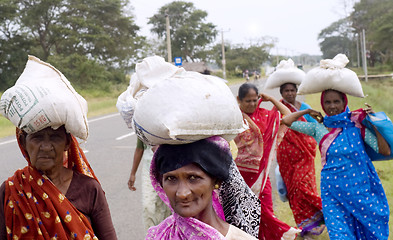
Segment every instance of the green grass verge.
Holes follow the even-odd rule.
[[[393,95],[390,94],[393,92],[393,80],[372,81],[366,82],[362,82],[363,91],[367,98],[359,98],[348,96],[349,109],[354,110],[365,107],[364,103],[370,104],[376,112],[380,111],[384,111],[389,117],[393,117]],[[390,206],[393,207],[393,160],[389,161],[385,161],[373,162],[375,167],[382,182]],[[292,212],[287,202],[282,202],[279,200],[275,202],[275,213],[278,218],[292,226],[296,225],[294,221]],[[306,102],[314,109],[323,112],[320,102],[320,93],[308,95],[306,97]],[[321,168],[320,155],[318,150],[315,161],[316,175],[318,190],[320,193],[320,174]],[[393,214],[391,211],[389,228],[390,236],[393,232]],[[326,230],[322,235],[316,239],[327,240],[329,239]],[[278,195],[275,191],[276,199],[279,199]],[[298,239],[302,239],[299,236]],[[393,239],[391,236],[389,239]]]

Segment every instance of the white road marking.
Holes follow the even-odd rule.
[[[118,116],[121,114],[119,113],[115,113],[113,114],[107,115],[102,117],[94,118],[96,119],[88,120],[89,124],[90,123],[97,121],[103,120],[109,118],[113,117]]]
[[[125,135],[123,135],[121,136],[116,138],[116,140],[121,140],[125,138],[129,137],[136,134],[134,133],[136,132],[132,132]]]
[[[0,142],[0,145],[3,145],[16,142],[16,139],[12,139],[14,140],[3,141],[5,142]]]

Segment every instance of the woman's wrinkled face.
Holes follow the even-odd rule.
[[[68,135],[67,135],[64,127],[61,127],[54,131],[51,127],[49,127],[42,130],[32,134],[28,134],[22,142],[22,146],[28,154],[30,159],[31,165],[39,170],[43,171],[47,171],[52,169],[57,166],[61,166],[63,162],[63,157],[64,151],[68,150],[70,144],[70,140]]]
[[[170,201],[171,206],[176,213],[183,217],[193,217],[197,218],[202,215],[207,209],[212,207],[212,192],[214,188],[214,180],[202,170],[198,165],[192,164],[188,164],[188,165],[167,173],[163,174],[162,185],[165,192]]]
[[[282,92],[281,94],[284,100],[292,104],[295,104],[297,94],[297,90],[295,86],[292,84],[285,84],[283,87]]]
[[[343,99],[341,94],[335,91],[329,91],[325,92],[323,100],[323,106],[327,114],[327,115],[331,116],[336,115],[342,113],[345,109],[345,103]]]
[[[251,114],[252,113],[256,110],[258,101],[258,96],[255,90],[251,88],[250,88],[248,92],[245,97],[241,100],[238,97],[238,101],[240,109],[245,113]]]

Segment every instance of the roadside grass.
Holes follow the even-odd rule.
[[[367,98],[359,98],[348,96],[349,109],[354,110],[365,107],[364,103],[370,104],[376,112],[383,111],[390,117],[393,117],[393,95],[392,97],[393,89],[393,80],[372,80],[368,82],[362,82],[363,91]],[[382,182],[390,207],[393,207],[393,160],[388,161],[383,161],[373,162],[373,163]],[[296,225],[294,221],[292,212],[289,206],[288,202],[282,202],[278,200],[275,203],[275,213],[278,218],[292,226]],[[316,94],[306,95],[306,102],[314,109],[323,113],[320,102],[320,93]],[[320,178],[321,164],[319,151],[317,151],[317,155],[315,159],[316,177],[318,190],[320,194]],[[393,212],[390,213],[389,230],[391,236],[393,232]],[[327,240],[329,238],[326,230],[321,236],[315,237],[315,239]],[[274,192],[276,199],[279,199],[278,194]],[[393,239],[390,235],[389,239]],[[298,239],[302,239],[300,236]]]

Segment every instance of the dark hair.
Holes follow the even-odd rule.
[[[211,177],[224,182],[229,176],[229,169],[232,162],[232,157],[230,152],[225,151],[216,144],[208,140],[204,139],[189,144],[173,145],[166,144],[160,145],[155,154],[156,174],[162,175],[165,173],[176,170],[189,164],[196,164]]]
[[[297,91],[297,85],[293,83],[284,83],[286,84],[282,84],[280,87],[280,93],[281,95],[285,87],[289,84],[294,86]]]
[[[258,96],[258,88],[253,84],[249,83],[246,83],[242,84],[239,88],[238,93],[238,97],[241,101],[242,100],[245,98],[249,91],[251,89],[255,90],[255,91]]]

